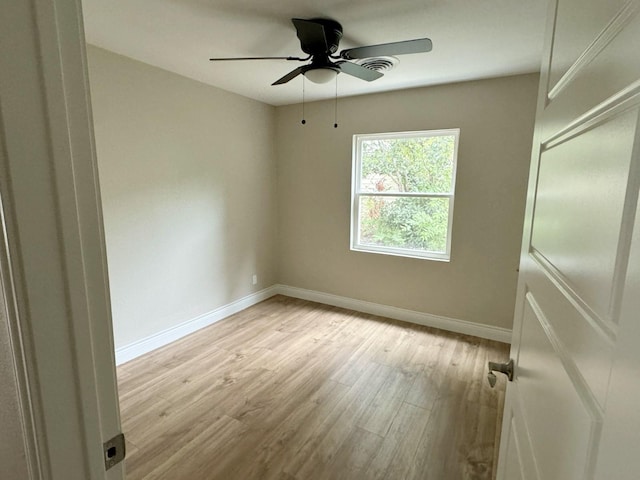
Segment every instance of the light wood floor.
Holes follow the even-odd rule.
[[[482,480],[493,478],[505,383],[502,377],[493,391],[486,383],[487,360],[507,361],[507,345],[280,296],[276,296],[192,335],[117,368],[123,425],[128,447],[126,463],[127,479],[223,480],[277,479],[281,480],[358,479]]]

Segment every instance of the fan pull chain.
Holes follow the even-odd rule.
[[[306,124],[305,115],[305,78],[303,74],[302,76],[302,117],[301,124],[304,125]]]
[[[336,75],[335,86],[335,98],[334,119],[334,128],[338,128],[337,118],[338,114],[338,75]]]

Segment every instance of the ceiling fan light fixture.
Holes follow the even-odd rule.
[[[310,69],[304,72],[305,77],[312,82],[318,84],[323,84],[328,83],[336,78],[338,71],[332,68],[313,68],[315,69]]]
[[[309,19],[291,18],[302,50],[309,56],[305,58],[290,56],[284,57],[278,56],[210,58],[210,61],[245,60],[262,60],[273,59],[293,61],[311,62],[296,68],[271,84],[275,85],[284,85],[300,75],[306,76],[311,82],[318,84],[326,84],[337,78],[339,73],[369,82],[376,80],[384,76],[383,72],[389,70],[398,63],[395,55],[402,55],[428,52],[432,50],[432,43],[430,39],[424,38],[350,48],[338,52],[339,44],[343,34],[341,25],[337,21],[325,18],[315,18]]]

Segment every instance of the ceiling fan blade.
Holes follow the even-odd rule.
[[[303,58],[289,56],[287,57],[274,57],[268,56],[270,57],[240,57],[218,58],[210,58],[209,61],[231,61],[254,60],[269,60],[273,59],[282,60],[288,60],[307,61],[311,57]]]
[[[328,47],[326,35],[324,27],[322,24],[313,21],[302,19],[292,18],[292,22],[296,29],[298,37],[301,43],[301,47],[304,52],[310,54],[318,52],[328,52],[329,48]]]
[[[417,39],[369,46],[358,47],[344,50],[340,52],[340,57],[348,60],[353,59],[360,59],[381,56],[391,56],[418,53],[424,53],[432,50],[432,41],[428,38]]]
[[[284,84],[288,82],[299,75],[303,73],[305,69],[304,66],[295,69],[273,83],[272,86],[277,85]]]
[[[345,61],[334,64],[339,67],[342,72],[347,74],[361,79],[367,81],[372,81],[377,79],[383,76],[382,73],[372,69],[364,67],[355,63]]]

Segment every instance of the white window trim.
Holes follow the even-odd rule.
[[[382,254],[447,262],[450,262],[455,191],[457,168],[457,159],[460,128],[422,131],[399,132],[372,134],[357,134],[353,136],[352,161],[351,217],[350,248],[353,251]],[[368,140],[421,137],[446,136],[455,136],[454,144],[452,186],[451,192],[447,193],[373,192],[360,192],[361,173],[360,156],[362,142]],[[400,196],[430,198],[449,198],[449,214],[448,219],[446,249],[445,253],[398,248],[364,245],[359,242],[360,224],[359,200],[361,196],[377,196],[381,197],[390,196],[396,197]]]

